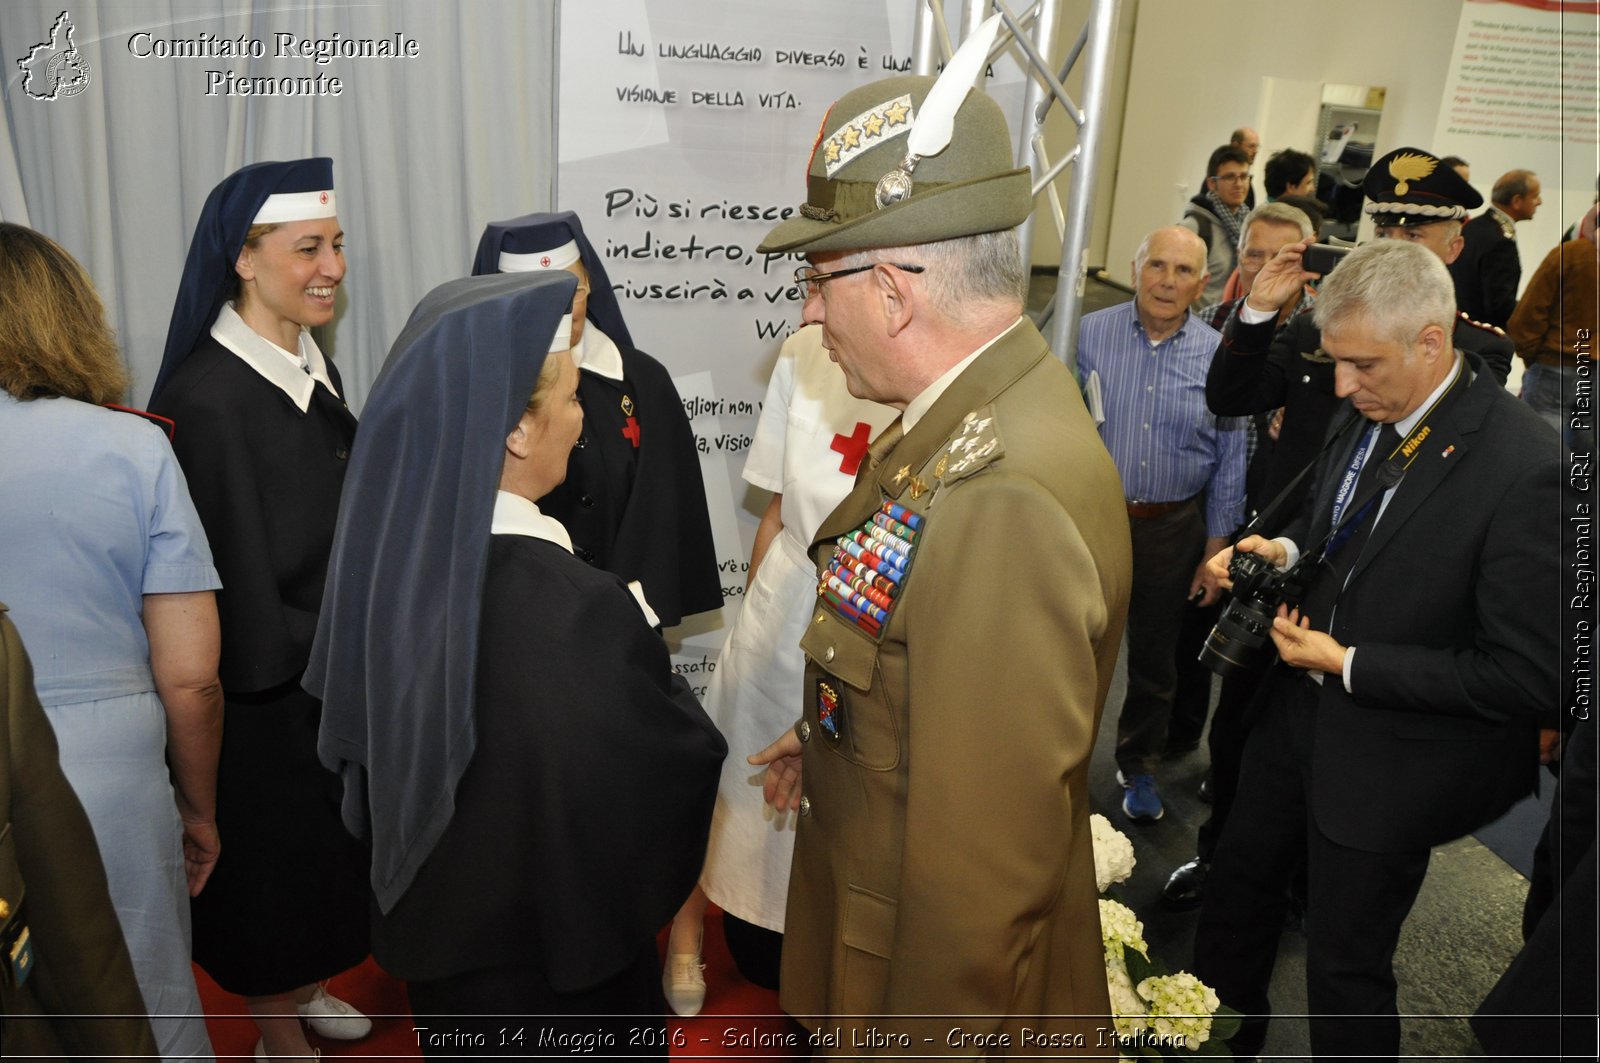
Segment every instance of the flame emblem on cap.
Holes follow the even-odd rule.
[[[1409,192],[1409,182],[1426,178],[1432,173],[1439,162],[1430,156],[1409,153],[1403,153],[1394,157],[1390,162],[1388,168],[1390,175],[1396,179],[1395,194],[1403,196]]]

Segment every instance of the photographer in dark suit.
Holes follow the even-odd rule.
[[[1453,347],[1454,303],[1450,277],[1435,253],[1388,239],[1357,249],[1324,281],[1314,312],[1342,400],[1304,509],[1279,540],[1248,536],[1236,546],[1284,569],[1321,557],[1298,608],[1280,607],[1270,635],[1280,656],[1244,755],[1237,800],[1215,856],[1196,940],[1195,973],[1249,1018],[1232,1045],[1237,1054],[1254,1054],[1265,1040],[1269,985],[1285,903],[1284,886],[1304,843],[1308,873],[1307,979],[1312,1051],[1319,1057],[1395,1058],[1400,1034],[1391,957],[1427,869],[1430,849],[1489,823],[1534,786],[1539,718],[1556,704],[1559,476],[1557,440],[1547,425]],[[1233,551],[1223,551],[1210,564],[1223,578]]]

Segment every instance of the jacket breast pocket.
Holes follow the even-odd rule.
[[[847,623],[820,604],[800,643],[811,663],[807,673],[805,710],[815,729],[812,740],[853,764],[874,771],[890,771],[900,763],[901,736],[879,663],[880,645]]]

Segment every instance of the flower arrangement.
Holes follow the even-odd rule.
[[[1135,864],[1132,843],[1100,814],[1091,815],[1097,887],[1102,894],[1099,907],[1106,972],[1113,1022],[1123,1055],[1155,1059],[1180,1059],[1198,1056],[1226,1058],[1232,1057],[1224,1042],[1238,1030],[1239,1013],[1222,1006],[1215,992],[1189,972],[1170,973],[1159,959],[1152,959],[1143,936],[1143,924],[1127,906],[1103,894],[1130,876]]]

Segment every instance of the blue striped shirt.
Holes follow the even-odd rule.
[[[1077,358],[1080,375],[1086,381],[1091,370],[1099,374],[1105,420],[1099,430],[1121,476],[1126,499],[1154,503],[1176,501],[1204,493],[1207,534],[1215,538],[1229,535],[1237,529],[1243,518],[1246,433],[1243,420],[1213,416],[1205,401],[1205,380],[1221,334],[1190,314],[1177,332],[1152,347],[1132,301],[1084,316],[1080,323]]]

